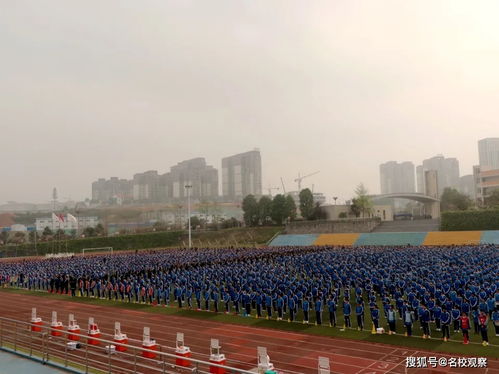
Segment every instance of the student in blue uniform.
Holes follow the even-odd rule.
[[[454,333],[459,332],[460,328],[460,319],[461,313],[459,309],[458,310],[456,306],[454,306],[451,311],[451,318],[453,322],[453,329]]]
[[[351,327],[350,314],[351,316],[351,306],[349,302],[348,298],[345,298],[343,304],[344,323],[345,327]]]
[[[289,297],[288,299],[289,317],[288,322],[294,322],[295,314],[295,307],[296,307],[294,298],[293,297]]]
[[[373,308],[371,311],[371,317],[374,328],[376,330],[379,328],[379,324],[380,312],[377,304],[374,304]]]
[[[479,334],[479,320],[478,318],[480,313],[478,309],[473,309],[471,315],[473,323],[474,331],[475,334]]]
[[[302,301],[303,318],[303,322],[304,324],[308,324],[309,322],[309,303],[308,298],[304,298],[303,303]]]
[[[328,302],[329,322],[331,328],[333,326],[336,327],[336,304],[334,299],[332,295],[330,295],[329,298]]]
[[[322,323],[322,310],[323,312],[322,305],[322,301],[320,296],[316,297],[315,306],[316,320],[315,324],[317,325],[321,325]]]
[[[443,310],[440,317],[441,321],[442,337],[443,341],[446,342],[449,340],[450,336],[449,326],[451,321],[451,315],[447,310]]]
[[[423,331],[423,339],[427,339],[430,338],[430,329],[429,325],[430,321],[430,312],[426,306],[427,305],[422,304],[422,311],[420,315],[421,320],[421,324]]]
[[[283,312],[284,300],[282,296],[283,295],[279,295],[277,299],[277,309],[278,315],[277,319],[278,321],[282,320],[283,316]]]
[[[270,293],[266,293],[265,296],[265,304],[267,312],[267,317],[265,318],[269,319],[272,318],[272,298],[270,295]]]
[[[357,305],[355,311],[357,320],[358,330],[362,331],[364,327],[364,308],[360,303],[358,304]]]
[[[404,309],[403,322],[406,329],[405,336],[410,337],[412,336],[412,332],[414,320],[414,315],[412,311],[409,307],[408,307]]]
[[[390,305],[390,306],[387,312],[387,318],[389,326],[389,335],[396,334],[396,312],[393,305]]]

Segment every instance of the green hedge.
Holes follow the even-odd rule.
[[[463,211],[443,212],[441,216],[441,231],[453,231],[476,230],[499,230],[499,209],[495,209],[493,210],[475,210]]]
[[[0,257],[44,255],[48,253],[71,252],[80,253],[83,248],[111,247],[115,250],[127,250],[162,247],[178,245],[184,232],[159,232],[157,233],[151,233],[105,237],[95,237],[75,240],[47,242],[42,242],[38,243],[36,252],[33,244],[26,244],[15,246],[8,246],[0,248]]]

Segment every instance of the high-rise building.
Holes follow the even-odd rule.
[[[189,195],[194,199],[203,200],[214,200],[218,198],[218,171],[213,166],[207,165],[205,159],[200,157],[180,162],[171,168],[170,172],[162,176],[166,184],[164,189],[170,199],[182,199],[187,196],[185,185],[193,185]]]
[[[395,161],[390,161],[380,165],[380,174],[381,194],[398,193],[411,193],[415,192],[415,185],[414,164],[411,162],[406,162],[398,163]]]
[[[258,149],[228,157],[222,159],[222,194],[224,199],[228,201],[240,201],[246,196],[250,194],[257,196],[262,195],[262,183],[261,160],[260,153]]]
[[[92,200],[100,202],[108,203],[115,199],[122,201],[128,201],[132,200],[132,182],[125,179],[120,179],[116,177],[112,177],[108,180],[101,178],[96,181],[92,183]]]
[[[482,171],[486,170],[499,169],[499,138],[485,138],[478,141],[479,161],[479,165]]]
[[[434,170],[437,174],[438,194],[440,196],[445,188],[449,187],[454,188],[459,188],[459,161],[455,158],[446,158],[442,155],[437,155],[437,156],[424,160],[421,166],[417,166],[417,178],[418,192],[425,193],[425,191],[421,191],[418,189],[425,187],[426,184],[424,180],[426,171]]]
[[[159,176],[157,170],[151,170],[143,173],[138,173],[134,175],[132,183],[133,185],[133,200],[137,202],[159,202]]]

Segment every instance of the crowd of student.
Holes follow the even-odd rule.
[[[396,333],[400,323],[409,337],[417,320],[425,338],[430,338],[432,328],[440,333],[444,342],[450,338],[450,330],[462,331],[465,345],[469,342],[469,330],[480,333],[484,345],[488,344],[487,326],[492,323],[495,329],[495,335],[499,337],[499,252],[497,246],[483,246],[386,248],[353,248],[309,247],[202,249],[186,249],[142,252],[86,257],[57,258],[0,263],[0,284],[69,294],[76,296],[105,298],[131,302],[149,303],[160,306],[175,303],[180,309],[184,307],[249,315],[293,322],[299,318],[305,323],[314,322],[321,326],[324,313],[330,326],[352,327],[352,318],[360,330],[365,328],[367,314],[374,330],[380,328],[382,319],[386,320],[389,334]]]

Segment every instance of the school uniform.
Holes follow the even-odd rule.
[[[362,305],[358,305],[355,310],[356,314],[358,328],[359,330],[363,330],[364,326],[364,308]]]
[[[450,338],[450,334],[449,327],[451,320],[451,315],[447,310],[443,310],[440,317],[441,322],[442,338],[446,341]]]

